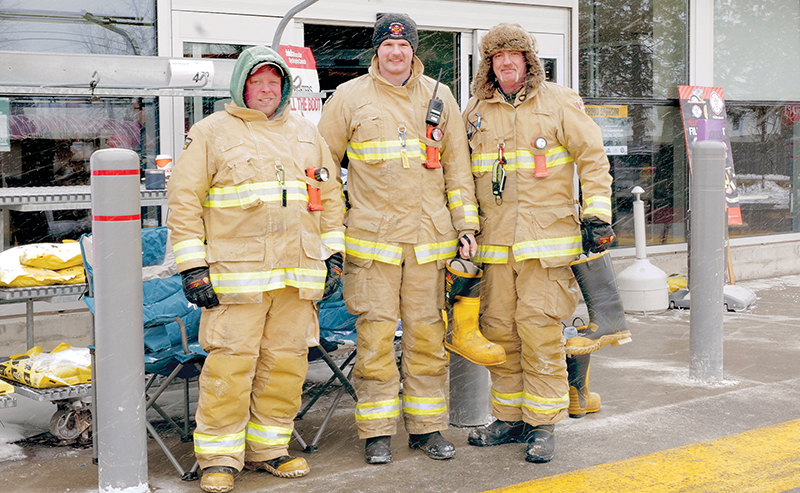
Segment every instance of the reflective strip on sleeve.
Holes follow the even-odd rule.
[[[203,205],[210,208],[243,207],[259,201],[266,203],[271,202],[278,202],[282,200],[282,190],[280,184],[276,181],[260,182],[228,187],[217,187],[209,189],[208,195]],[[308,201],[307,186],[304,182],[298,181],[286,181],[287,201]]]
[[[585,199],[584,204],[583,215],[593,215],[611,219],[612,215],[611,199],[603,196],[592,196]]]
[[[500,393],[493,389],[491,389],[492,402],[498,405],[511,407],[515,407],[519,408],[522,406],[523,398],[523,392],[509,393]]]
[[[423,415],[427,416],[447,413],[447,408],[444,397],[428,398],[403,395],[403,411],[405,414],[416,415]]]
[[[321,234],[321,239],[322,243],[332,250],[341,252],[345,250],[344,232],[339,231]]]
[[[508,253],[508,246],[478,245],[477,253],[472,260],[476,263],[501,264],[508,263],[509,254]]]
[[[194,434],[194,450],[196,453],[216,455],[228,455],[245,452],[245,438],[246,434],[244,430],[242,431],[234,434],[229,434],[216,436],[212,435],[208,435],[196,432]]]
[[[465,215],[465,219],[464,219],[466,223],[470,223],[479,224],[479,219],[478,210],[477,206],[473,205],[465,205],[464,208]]]
[[[451,210],[463,205],[461,193],[460,189],[456,189],[447,193],[448,205]]]
[[[384,160],[401,159],[401,151],[403,147],[398,139],[391,141],[370,141],[357,143],[355,142],[349,142],[347,148],[347,155],[349,159],[359,161],[371,161]],[[425,146],[417,139],[408,139],[406,142],[407,158],[419,158],[425,153]]]
[[[200,259],[205,259],[206,253],[205,245],[201,239],[189,239],[191,240],[186,240],[173,245],[173,250],[177,264],[191,260]]]
[[[389,400],[361,403],[356,403],[355,418],[358,421],[363,421],[398,417],[400,413],[400,407],[399,398]]]
[[[266,445],[284,445],[289,443],[292,433],[292,429],[283,427],[259,425],[249,421],[246,428],[246,440],[250,442],[254,442]]]
[[[402,257],[402,248],[388,244],[362,240],[345,236],[345,246],[347,256],[351,255],[358,258],[376,260],[381,262],[400,266]]]
[[[533,258],[551,258],[563,256],[568,256],[579,255],[582,250],[582,239],[580,235],[574,236],[520,242],[512,246],[515,260],[520,261]]]
[[[533,395],[523,391],[522,405],[526,408],[534,412],[541,414],[554,414],[569,407],[569,395],[568,393],[559,398],[545,398]]]
[[[268,271],[236,273],[212,273],[211,278],[214,290],[218,293],[248,293],[268,291],[285,288],[289,286],[301,289],[307,289],[324,290],[326,270],[293,268],[286,269],[276,269]]]
[[[454,257],[456,253],[458,243],[458,239],[449,241],[434,243],[423,244],[414,247],[415,255],[419,264],[423,264],[438,260],[446,260]]]

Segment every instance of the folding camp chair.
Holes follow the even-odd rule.
[[[146,407],[154,410],[163,418],[164,422],[180,434],[182,441],[192,440],[189,428],[189,382],[200,374],[203,360],[208,355],[199,347],[198,336],[201,309],[188,302],[183,293],[181,277],[178,273],[166,227],[142,229],[143,303],[143,319],[146,383],[145,387]],[[176,379],[183,381],[183,426],[178,425],[156,401]],[[92,235],[83,235],[80,241],[89,290],[84,302],[94,314]],[[197,479],[198,463],[186,472],[171,452],[150,422],[146,421],[147,430],[184,480]]]

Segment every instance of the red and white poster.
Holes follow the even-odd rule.
[[[320,120],[322,109],[322,102],[319,81],[316,66],[316,62],[311,49],[307,47],[301,47],[286,45],[279,45],[279,52],[290,68],[293,79],[293,94],[291,100],[290,109],[299,113],[310,120],[316,125]]]
[[[695,140],[713,140],[723,142],[726,148],[725,177],[725,183],[728,218],[728,225],[742,225],[742,219],[736,182],[729,135],[725,128],[726,114],[724,95],[722,88],[716,87],[694,86],[678,86],[683,124],[690,169],[692,165],[691,159],[692,155],[691,150]]]

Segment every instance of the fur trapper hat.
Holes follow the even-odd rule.
[[[541,62],[537,55],[538,49],[535,38],[517,23],[501,23],[490,29],[480,42],[481,57],[475,77],[471,85],[471,92],[479,99],[490,99],[498,85],[496,77],[492,69],[492,57],[500,51],[519,51],[524,54],[528,70],[524,87],[524,94],[537,87],[545,80],[545,74]]]

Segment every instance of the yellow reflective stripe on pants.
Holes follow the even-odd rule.
[[[520,261],[535,258],[551,258],[555,257],[579,255],[582,251],[582,239],[580,235],[573,236],[521,242],[516,244],[512,247],[515,260]]]
[[[443,397],[427,398],[403,395],[403,412],[407,414],[420,415],[432,415],[443,414],[447,412],[446,402]]]
[[[292,429],[283,427],[259,425],[252,422],[248,422],[246,430],[246,441],[255,442],[267,445],[284,445],[289,443],[292,433]]]
[[[477,263],[500,264],[504,264],[508,263],[508,246],[478,245],[477,253],[472,260]]]
[[[408,158],[420,158],[425,152],[425,146],[417,139],[408,139],[403,146],[400,140],[386,141],[348,142],[347,151],[348,159],[360,161],[382,160],[401,159],[401,152],[405,147]]]
[[[173,245],[173,251],[177,264],[191,260],[198,259],[205,259],[206,254],[205,245],[201,239],[189,239],[191,240],[186,240]]]
[[[194,449],[195,453],[219,455],[228,455],[238,453],[243,453],[245,450],[245,438],[246,434],[244,430],[234,434],[215,436],[194,432]]]
[[[560,398],[546,398],[533,395],[523,391],[522,406],[534,412],[542,414],[554,414],[559,412],[560,410],[567,409],[569,405],[569,393],[566,394]]]
[[[415,247],[414,248],[415,255],[419,264],[423,264],[438,260],[446,260],[454,257],[457,249],[458,239],[444,242],[423,244]]]
[[[220,273],[210,274],[215,293],[245,293],[269,291],[284,288],[288,286],[300,289],[324,289],[326,270],[292,268],[287,269],[276,269],[264,272],[234,273]]]
[[[521,407],[523,402],[523,392],[507,393],[501,393],[491,388],[491,394],[493,402],[499,405],[513,407]]]
[[[345,242],[346,254],[363,259],[369,259],[394,265],[400,265],[402,256],[402,248],[397,246],[353,238],[345,235]]]
[[[388,400],[364,403],[357,403],[355,413],[355,419],[358,421],[362,421],[398,417],[400,410],[399,398],[397,398]]]
[[[209,189],[208,194],[203,205],[210,208],[221,208],[245,206],[259,201],[264,202],[277,202],[282,200],[282,187],[278,181],[272,182],[258,182],[229,187],[217,187]],[[287,201],[308,201],[307,185],[300,181],[285,181],[287,196]]]

